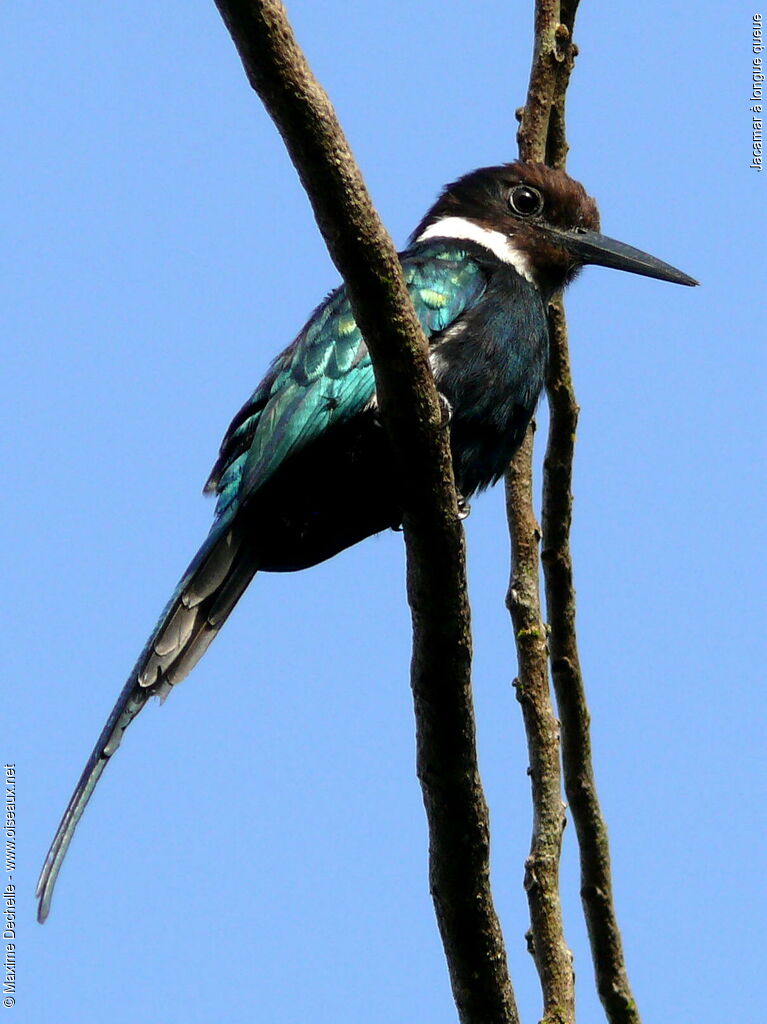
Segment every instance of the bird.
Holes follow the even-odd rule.
[[[217,497],[213,526],[172,594],[128,678],[85,766],[50,847],[37,887],[39,922],[46,921],[60,867],[92,791],[129,725],[153,695],[163,699],[194,667],[257,572],[286,572],[309,567],[382,530],[401,527],[394,461],[378,416],[373,368],[345,286],[340,286],[317,307],[292,343],[273,360],[264,378],[232,420],[204,489]],[[579,182],[541,163],[517,161],[474,170],[446,186],[413,232],[400,258],[406,286],[427,341],[436,388],[446,409],[455,479],[462,503],[499,480],[523,438],[544,386],[550,345],[546,306],[589,263],[688,286],[698,284],[693,278],[642,251],[602,235],[597,205]]]

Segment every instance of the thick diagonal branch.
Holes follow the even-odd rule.
[[[377,216],[328,98],[313,76],[291,30],[283,5],[275,0],[215,0],[243,62],[248,77],[275,122],[312,203],[315,216],[333,260],[346,281],[354,313],[373,358],[381,419],[387,429],[399,469],[408,563],[408,590],[414,630],[412,677],[417,726],[417,758],[430,832],[430,882],[459,1014],[464,1024],[514,1024],[517,1018],[500,928],[493,906],[489,883],[488,817],[477,766],[470,680],[471,647],[469,610],[466,593],[463,531],[459,520],[448,441],[429,364],[426,343],[411,305],[394,246]]]

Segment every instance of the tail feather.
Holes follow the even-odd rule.
[[[120,744],[124,732],[152,696],[165,697],[173,685],[183,680],[202,656],[250,582],[258,567],[255,554],[246,541],[243,532],[236,523],[216,525],[190,564],[137,661],[100,735],[68,804],[50,848],[37,885],[38,919],[41,923],[47,918],[57,877],[79,820],[108,761]]]
[[[229,577],[221,587],[207,614],[207,621],[212,629],[218,630],[226,620],[252,579],[254,573],[250,563],[243,558],[239,564],[234,567]]]

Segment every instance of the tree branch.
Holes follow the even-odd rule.
[[[561,723],[565,788],[579,843],[581,868],[581,895],[591,947],[598,991],[610,1024],[640,1024],[640,1018],[629,983],[614,905],[607,829],[598,800],[591,755],[590,721],[578,652],[575,623],[575,595],[569,537],[572,509],[572,468],[578,409],[572,384],[564,312],[560,302],[550,308],[552,343],[547,389],[550,411],[549,439],[544,463],[543,534],[542,557],[550,632],[549,643],[552,675]]]
[[[526,861],[524,883],[529,905],[531,923],[528,944],[538,971],[543,995],[545,1024],[573,1024],[575,1011],[572,957],[565,941],[559,892],[559,863],[565,816],[561,793],[558,724],[552,708],[549,689],[546,634],[540,611],[538,571],[538,549],[540,533],[531,502],[533,437],[535,428],[531,426],[506,475],[506,497],[513,556],[507,603],[513,622],[518,661],[518,676],[515,682],[517,697],[521,705],[527,739],[533,803],[533,830],[530,852]]]
[[[470,679],[471,648],[469,608],[466,593],[464,541],[458,511],[448,443],[424,339],[407,292],[396,251],[377,216],[327,95],[316,81],[292,33],[283,5],[275,0],[215,0],[239,53],[249,80],[275,122],[308,195],[331,256],[346,281],[354,313],[372,356],[381,418],[391,441],[399,471],[408,565],[408,591],[413,624],[412,682],[417,728],[417,760],[430,832],[430,883],[460,1019],[465,1024],[514,1024],[518,1020],[501,933],[490,892],[488,816],[477,765]]]
[[[532,504],[532,461],[534,428],[532,424],[524,443],[513,460],[506,478],[507,510],[512,547],[512,566],[507,602],[514,628],[518,662],[517,696],[521,703],[527,738],[533,805],[533,830],[530,852],[525,865],[525,883],[531,918],[529,944],[541,981],[545,1024],[572,1024],[576,1018],[572,957],[565,938],[559,889],[559,864],[565,820],[560,767],[559,730],[551,700],[545,625],[542,619],[539,591],[539,554],[540,532]],[[564,93],[575,53],[571,41],[572,25],[563,25],[559,0],[538,0],[535,9],[535,44],[526,104],[521,111],[518,137],[521,159],[552,162],[553,149],[563,150],[557,165],[562,166],[566,150],[563,115]],[[559,100],[557,127],[552,112]]]
[[[589,730],[590,721],[580,667],[575,628],[575,597],[569,539],[572,510],[571,482],[578,409],[572,384],[565,318],[561,299],[549,305],[551,347],[547,389],[550,412],[550,428],[544,467],[543,510],[543,564],[549,625],[549,654],[562,731],[562,755],[566,791],[579,842],[581,865],[581,891],[599,993],[611,1024],[640,1024],[627,976],[621,939],[614,911],[606,826],[601,814],[593,775]],[[538,0],[535,21],[536,43],[526,106],[520,113],[519,145],[523,158],[541,160],[555,167],[564,168],[568,147],[565,134],[565,95],[577,50],[571,39],[578,0]],[[535,680],[535,714],[529,709],[525,720],[529,739],[535,813],[532,859],[555,850],[563,828],[554,811],[553,790],[559,791],[559,772],[550,763],[557,736],[546,732],[551,706],[541,678],[545,647],[519,639],[520,678]],[[522,533],[528,542],[514,541],[511,596],[515,579],[524,578],[530,596],[525,612],[535,630],[539,628],[537,544],[539,538],[532,509],[531,470],[532,439],[518,455],[507,484],[511,537]],[[564,960],[564,937],[543,927],[540,903],[554,905],[555,868],[544,874],[539,904],[531,900],[533,943],[547,1007],[556,1001],[556,987],[567,993],[566,976],[545,969],[548,963]],[[537,770],[545,773],[546,782],[536,782]],[[541,965],[540,945],[546,951]]]

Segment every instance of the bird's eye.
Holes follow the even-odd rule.
[[[509,201],[512,208],[516,213],[522,216],[530,216],[539,213],[543,207],[543,198],[540,192],[536,189],[527,185],[517,185],[509,192]]]

